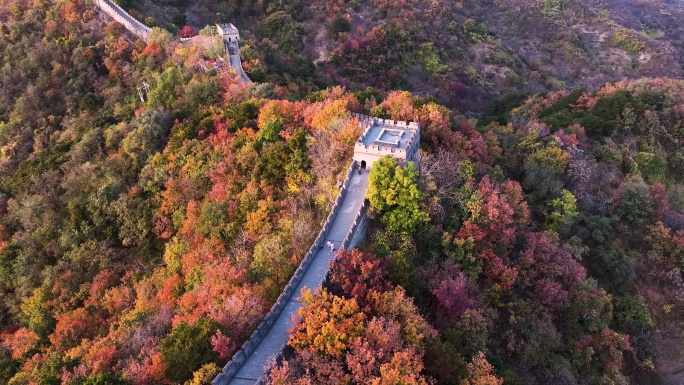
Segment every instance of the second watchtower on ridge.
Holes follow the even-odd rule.
[[[230,43],[240,43],[240,38],[238,29],[231,23],[223,23],[221,24],[217,24],[217,31],[223,38],[226,45]]]

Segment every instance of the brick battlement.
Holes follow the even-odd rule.
[[[119,6],[111,1],[109,0],[94,0],[94,4],[109,16],[126,27],[129,31],[137,36],[144,41],[148,41],[151,33],[151,29],[134,18]]]
[[[123,25],[128,30],[146,42],[149,40],[152,31],[153,30],[134,18],[119,6],[110,0],[93,0],[93,3],[104,13]],[[239,52],[239,44],[240,40],[239,31],[231,22],[226,24],[216,24],[217,31],[224,40],[226,51],[230,58],[230,62],[231,66],[235,71],[239,79],[246,83],[252,83],[242,67]]]
[[[360,124],[375,124],[381,126],[391,127],[395,127],[412,130],[420,130],[420,125],[416,122],[410,122],[398,120],[384,119],[356,113],[351,113],[350,116],[357,119]]]
[[[357,141],[355,145],[355,151],[364,151],[369,154],[374,154],[382,156],[389,155],[405,159],[406,155],[406,151],[405,149],[389,146],[375,145],[377,144],[366,145],[362,142]]]

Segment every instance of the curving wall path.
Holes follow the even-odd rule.
[[[314,290],[322,285],[327,278],[330,261],[336,257],[325,245],[328,240],[333,242],[337,251],[342,248],[351,249],[357,246],[365,240],[366,220],[365,214],[367,207],[365,197],[368,184],[368,172],[364,170],[358,174],[359,165],[355,161],[350,165],[347,175],[330,213],[321,231],[287,286],[263,321],[213,381],[213,385],[248,385],[259,384],[265,374],[265,368],[271,359],[279,357],[288,341],[293,318],[302,305],[298,300],[301,291],[305,286]]]
[[[118,22],[122,24],[131,32],[144,41],[148,41],[151,33],[151,28],[148,27],[134,18],[119,6],[110,0],[93,0],[93,2],[98,8]]]
[[[133,17],[111,0],[93,0],[93,2],[98,8],[118,22],[124,25],[129,31],[137,36],[144,41],[148,41],[151,33],[151,29]],[[226,43],[226,50],[229,55],[230,65],[235,70],[236,74],[240,80],[251,85],[252,82],[244,71],[239,54],[239,47],[237,42]],[[181,39],[182,41],[191,39]]]
[[[243,82],[251,84],[252,82],[245,72],[243,68],[241,63],[241,59],[239,53],[239,46],[237,42],[226,43],[226,49],[229,55],[230,59],[230,63],[231,67],[235,70],[236,74]]]

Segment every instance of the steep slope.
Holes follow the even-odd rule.
[[[420,95],[432,95],[451,107],[480,112],[493,97],[509,93],[549,91],[566,88],[595,89],[610,81],[651,76],[679,77],[683,76],[684,28],[679,21],[684,18],[684,10],[678,1],[620,0],[599,1],[561,0],[462,1],[450,0],[431,1],[421,0],[385,1],[302,0],[291,2],[280,1],[207,3],[170,7],[168,2],[146,2],[147,6],[141,5],[141,17],[148,13],[160,16],[156,6],[164,6],[168,15],[183,15],[198,27],[213,23],[217,11],[220,18],[236,22],[247,37],[243,54],[250,77],[257,81],[269,81],[298,94],[337,83],[358,90],[371,86],[384,90],[403,88]]]

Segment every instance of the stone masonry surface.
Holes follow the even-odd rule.
[[[234,70],[239,79],[248,84],[252,83],[251,79],[249,79],[242,66],[239,51],[239,46],[240,38],[238,29],[231,23],[224,24],[217,24],[216,27],[219,34],[223,38],[226,50],[229,56],[230,64]]]
[[[226,44],[226,49],[229,54],[230,58],[230,63],[231,67],[235,70],[236,74],[243,82],[248,83],[252,83],[251,79],[247,75],[244,70],[241,63],[241,59],[239,53],[239,47],[237,42],[230,42]]]
[[[363,134],[356,140],[354,151],[354,160],[360,163],[363,168],[372,168],[373,163],[384,156],[392,156],[403,166],[410,161],[417,162],[420,143],[420,127],[418,123],[414,122],[397,121],[372,117],[359,114],[352,114],[353,117],[357,118],[361,126],[365,128]]]
[[[151,29],[138,21],[116,4],[109,0],[94,0],[94,4],[100,9],[115,20],[125,26],[129,31],[145,41],[148,41],[151,33]]]
[[[335,258],[335,253],[324,247],[327,241],[331,241],[337,250],[353,247],[360,238],[354,232],[363,221],[365,212],[365,196],[368,185],[368,172],[357,173],[358,165],[354,162],[350,167],[339,195],[327,220],[314,244],[284,291],[263,322],[224,368],[222,373],[214,379],[213,384],[218,385],[228,384],[235,385],[259,384],[265,374],[267,364],[281,354],[289,338],[289,330],[292,326],[292,319],[302,305],[298,299],[303,288],[318,289],[327,278],[330,261]]]

